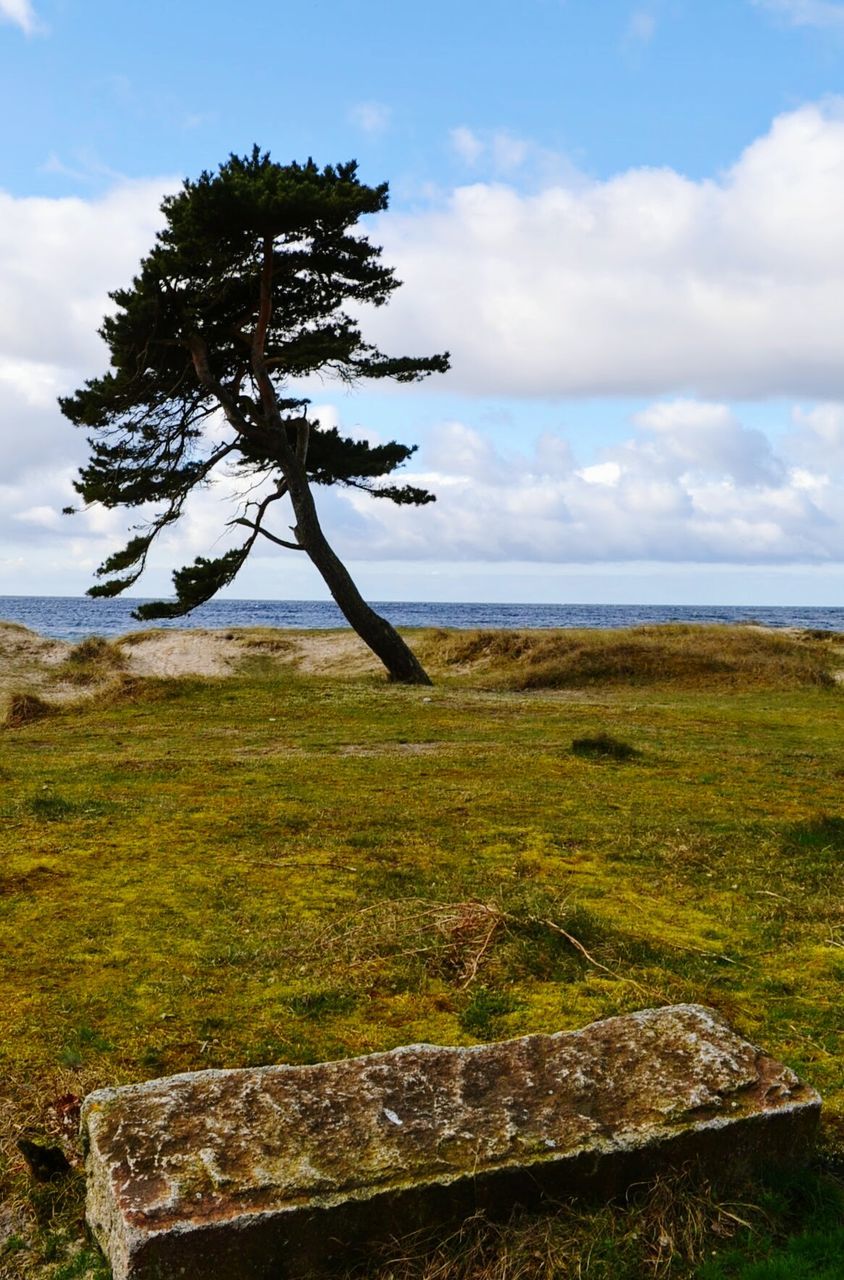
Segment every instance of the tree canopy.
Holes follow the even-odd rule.
[[[387,208],[388,186],[362,184],[354,161],[320,169],[315,163],[279,165],[257,147],[246,157],[231,156],[216,172],[206,172],[163,201],[164,226],[130,286],[111,293],[114,309],[99,330],[110,351],[110,370],[59,402],[64,415],[89,432],[90,457],[75,484],[85,503],[143,509],[144,523],[99,567],[91,596],[114,596],[138,582],[156,537],[182,516],[188,497],[225,465],[250,479],[255,489],[233,522],[247,530],[240,544],[214,558],[201,557],[174,573],[175,600],[140,605],[135,614],[142,619],[176,617],[192,610],[234,579],[259,537],[309,554],[346,617],[398,680],[428,679],[391,626],[366,606],[320,529],[310,485],[349,485],[395,503],[421,505],[435,500],[426,489],[387,481],[416,448],[395,442],[373,445],[322,426],[310,413],[310,401],[295,390],[308,375],[328,375],[348,384],[381,377],[409,383],[448,368],[448,355],[389,356],[364,339],[356,316],[363,305],[383,306],[400,283],[381,259],[381,250],[355,228],[360,218]],[[279,537],[265,522],[282,498],[292,504],[294,538]]]

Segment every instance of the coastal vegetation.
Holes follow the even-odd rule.
[[[400,1280],[493,1280],[561,1276],[630,1280],[645,1276],[745,1280],[838,1276],[844,1241],[844,1026],[844,838],[840,635],[676,626],[620,632],[415,632],[413,646],[437,681],[433,688],[386,683],[365,648],[350,658],[349,635],[235,631],[206,638],[228,675],[151,673],[148,655],[174,633],[65,646],[0,626],[5,665],[0,702],[0,1098],[0,1197],[10,1218],[0,1274],[67,1280],[108,1274],[81,1230],[82,1176],[34,1183],[16,1144],[21,1137],[74,1151],[74,1100],[96,1087],[205,1067],[323,1060],[424,1040],[454,1045],[569,1027],[648,1005],[692,1001],[716,1008],[741,1032],[792,1066],[824,1095],[823,1133],[816,1166],[797,1177],[720,1189],[679,1177],[639,1189],[621,1207],[579,1206],[494,1227],[472,1222],[447,1241],[406,1240],[368,1273]],[[28,717],[14,712],[28,696],[47,710]],[[210,670],[200,632],[196,670]]]

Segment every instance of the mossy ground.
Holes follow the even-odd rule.
[[[844,742],[841,691],[827,680],[788,675],[741,684],[698,669],[685,680],[590,682],[575,691],[506,689],[507,655],[482,674],[443,675],[433,690],[385,685],[380,678],[324,679],[267,661],[232,679],[124,682],[113,696],[96,698],[0,735],[0,1192],[20,1224],[0,1258],[0,1275],[102,1275],[91,1251],[74,1252],[82,1210],[79,1179],[33,1191],[13,1145],[19,1135],[56,1136],[56,1097],[182,1070],[253,1063],[315,1061],[423,1040],[453,1044],[566,1028],[649,1004],[691,1000],[718,1008],[736,1028],[791,1065],[825,1096],[826,1144],[832,1152],[844,1133]],[[775,1247],[776,1228],[743,1237],[728,1242],[701,1276],[738,1276],[749,1255]],[[571,743],[604,734],[635,749],[629,759],[577,754]],[[476,1271],[476,1275],[562,1275],[536,1268]],[[670,1274],[693,1275],[698,1263],[678,1255]],[[811,1226],[812,1212],[794,1215],[788,1221],[796,1236]]]

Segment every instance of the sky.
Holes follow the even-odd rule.
[[[60,414],[56,401],[108,367],[98,330],[112,290],[128,283],[161,224],[161,197],[256,142],[277,160],[358,161],[364,182],[390,182],[390,207],[364,226],[404,284],[387,306],[362,317],[364,335],[394,354],[451,351],[451,372],[420,385],[339,387],[326,380],[307,387],[321,422],[357,436],[419,444],[401,476],[436,491],[437,504],[410,510],[349,490],[317,491],[325,531],[369,599],[769,605],[844,605],[844,0],[427,0],[425,7],[388,0],[254,0],[247,10],[218,0],[116,5],[113,0],[0,0],[0,554],[0,595],[82,595],[98,564],[122,544],[139,513],[95,508],[65,517],[87,443]],[[168,594],[172,568],[224,549],[239,493],[225,472],[160,543],[136,594]],[[322,599],[328,592],[305,558],[270,547],[248,563],[228,594],[245,598]]]

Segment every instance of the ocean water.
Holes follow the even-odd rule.
[[[484,628],[540,628],[557,627],[618,628],[666,622],[717,623],[757,622],[769,626],[844,631],[844,607],[752,607],[479,603],[373,602],[373,606],[397,627]],[[327,629],[348,625],[332,601],[217,600],[199,608],[186,618],[145,624],[133,620],[131,611],[143,602],[139,599],[115,599],[95,600],[85,597],[0,596],[0,620],[20,623],[44,635],[76,642],[90,635],[114,636],[151,626],[226,628],[256,626],[305,629]]]

